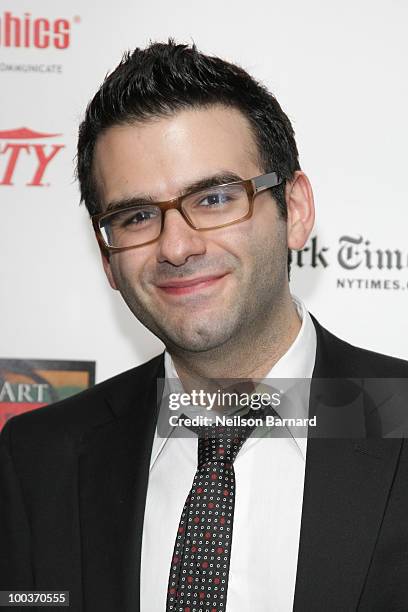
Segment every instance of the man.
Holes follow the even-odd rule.
[[[354,403],[352,420],[364,416],[360,439],[261,438],[241,429],[220,444],[215,437],[177,436],[175,427],[162,438],[156,427],[164,377],[190,390],[213,379],[306,379],[407,378],[408,363],[353,347],[324,330],[300,301],[290,295],[288,280],[288,249],[302,249],[315,220],[311,185],[300,168],[292,126],[274,97],[239,67],[170,41],[128,54],[101,87],[88,107],[79,135],[78,174],[83,199],[93,219],[106,274],[111,287],[119,291],[136,317],[165,343],[167,352],[78,396],[11,420],[1,436],[1,589],[69,590],[73,611],[185,612],[299,611],[384,611],[408,609],[408,541],[407,446],[403,440],[365,439],[374,412],[364,400]],[[333,407],[343,390],[328,390],[323,403]],[[233,452],[227,460],[207,454],[224,455],[228,448]],[[318,406],[311,391],[310,412]]]

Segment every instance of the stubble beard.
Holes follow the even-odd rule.
[[[254,249],[255,263],[252,276],[246,283],[239,284],[239,288],[221,310],[216,312],[209,310],[205,312],[197,311],[197,315],[185,316],[185,308],[181,309],[181,316],[177,317],[172,314],[173,309],[156,311],[148,304],[148,300],[138,297],[130,281],[126,279],[121,283],[120,291],[125,301],[136,318],[165,344],[169,351],[176,354],[201,353],[213,354],[216,359],[228,358],[228,354],[232,351],[250,352],[256,350],[256,343],[260,344],[259,348],[269,341],[273,341],[273,336],[282,330],[273,330],[273,322],[278,320],[286,294],[287,282],[287,271],[286,266],[287,250],[285,238],[275,236],[275,240],[271,240],[269,244]]]
[[[193,311],[185,317],[185,308],[181,308],[182,316],[176,316],[172,315],[173,307],[166,311],[154,312],[148,309],[137,297],[130,283],[126,282],[119,288],[122,296],[130,309],[137,319],[166,345],[168,349],[175,352],[196,353],[210,351],[223,345],[232,336],[239,325],[239,321],[242,317],[235,307],[235,312],[221,312],[215,313],[210,310],[204,313],[198,312],[195,316]]]

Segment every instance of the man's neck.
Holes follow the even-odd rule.
[[[273,367],[288,350],[295,340],[301,327],[301,321],[294,303],[291,300],[287,307],[275,315],[273,321],[268,321],[266,325],[262,328],[247,334],[245,340],[241,338],[234,339],[227,345],[202,353],[192,353],[184,351],[169,350],[179,377],[185,390],[202,386],[207,386],[205,381],[217,379],[263,379]]]

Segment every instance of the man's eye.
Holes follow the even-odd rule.
[[[140,223],[144,221],[146,221],[152,218],[152,213],[148,211],[139,211],[133,215],[128,219],[128,223]]]
[[[137,225],[141,225],[147,222],[153,220],[157,216],[157,212],[150,210],[140,210],[138,211],[132,211],[132,213],[129,213],[123,218],[121,223],[123,227],[133,226]]]
[[[230,199],[227,193],[221,192],[217,192],[215,193],[211,193],[200,199],[199,203],[198,201],[199,206],[207,207],[216,206],[220,206],[226,204]]]

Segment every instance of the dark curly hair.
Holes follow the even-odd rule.
[[[133,52],[127,52],[115,70],[107,76],[96,94],[87,107],[85,117],[79,128],[77,159],[77,176],[80,185],[81,197],[91,215],[101,210],[97,187],[93,174],[93,155],[97,138],[106,130],[114,125],[148,121],[152,118],[160,116],[164,117],[189,108],[208,107],[215,104],[220,104],[238,109],[249,121],[258,150],[260,166],[264,172],[275,171],[285,180],[271,191],[277,202],[278,208],[283,218],[287,217],[285,198],[285,182],[293,177],[295,171],[299,169],[298,152],[291,123],[274,96],[261,84],[240,67],[218,58],[201,54],[194,45],[177,44],[171,39],[166,43],[152,43],[145,49],[136,48]]]

